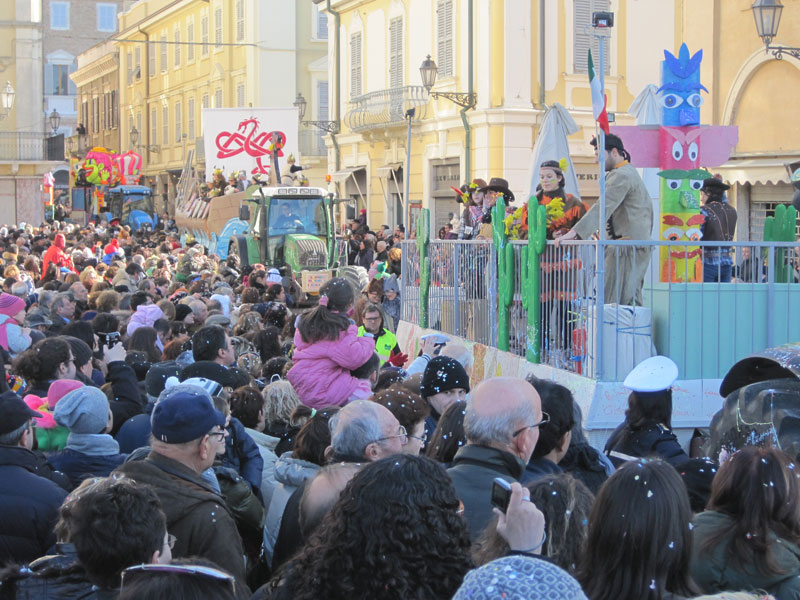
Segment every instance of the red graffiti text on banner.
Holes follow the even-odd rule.
[[[252,170],[252,174],[260,173],[268,174],[269,164],[263,164],[262,159],[266,157],[268,163],[274,151],[277,157],[283,156],[282,149],[285,145],[286,137],[283,132],[263,132],[256,134],[260,124],[256,118],[250,118],[240,122],[235,132],[222,131],[217,136],[215,141],[217,148],[217,158],[224,159],[232,157],[244,152],[249,156],[256,159],[257,166]]]

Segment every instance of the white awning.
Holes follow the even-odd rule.
[[[354,173],[360,170],[364,169],[364,167],[351,167],[353,168],[348,168],[337,171],[332,174],[331,177],[332,182],[337,184],[343,182]]]
[[[381,178],[385,178],[387,179],[391,177],[391,173],[396,171],[402,167],[403,163],[398,162],[396,163],[390,163],[377,169],[377,175]]]
[[[750,158],[741,160],[733,159],[723,165],[715,168],[709,168],[712,173],[720,172],[723,180],[732,184],[767,184],[790,183],[790,177],[786,167],[790,160],[777,158]]]

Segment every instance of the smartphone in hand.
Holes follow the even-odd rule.
[[[492,489],[491,502],[493,506],[506,513],[510,501],[511,493],[511,487],[509,483],[500,477],[494,479]]]

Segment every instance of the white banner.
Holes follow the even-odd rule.
[[[273,151],[277,151],[279,166],[282,175],[288,174],[287,158],[292,153],[299,162],[298,147],[298,128],[299,116],[296,108],[236,108],[202,109],[206,171],[206,178],[210,179],[214,169],[222,169],[227,178],[231,172],[244,170],[249,178],[258,173],[269,174]]]

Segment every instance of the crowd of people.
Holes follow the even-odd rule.
[[[296,308],[302,293],[290,274],[268,265],[242,266],[234,255],[223,260],[164,231],[132,233],[125,228],[56,224],[0,228],[4,279],[0,298],[0,568],[0,598],[408,599],[678,599],[716,593],[718,598],[800,598],[800,474],[792,457],[775,448],[745,448],[719,463],[686,455],[670,429],[672,385],[678,370],[659,356],[638,366],[625,382],[631,391],[626,418],[600,453],[585,438],[579,406],[568,389],[551,381],[497,377],[472,382],[468,349],[427,335],[416,357],[397,343],[400,291],[390,258],[404,232],[373,232],[354,222],[351,249],[373,273],[364,290],[339,277],[327,281],[311,309]]]

